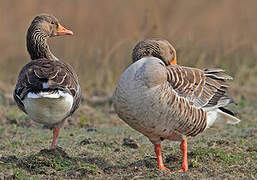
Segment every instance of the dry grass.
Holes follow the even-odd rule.
[[[257,38],[256,32],[257,22],[255,18],[257,14],[255,1],[243,2],[239,0],[218,1],[212,2],[201,0],[195,2],[162,0],[161,2],[152,0],[136,1],[137,0],[125,1],[116,0],[106,1],[75,0],[77,1],[64,0],[61,2],[56,0],[50,1],[17,0],[15,1],[1,1],[0,14],[0,50],[1,54],[0,65],[0,80],[14,86],[19,69],[30,60],[25,48],[25,36],[27,28],[36,14],[45,13],[53,14],[59,18],[63,25],[73,30],[75,34],[73,37],[56,38],[50,40],[51,47],[56,56],[72,64],[78,73],[85,95],[97,92],[110,94],[113,90],[121,72],[130,64],[131,50],[137,41],[151,37],[158,37],[166,39],[173,43],[178,52],[179,64],[201,67],[223,67],[236,78],[235,87],[246,86],[251,89],[256,88],[257,66],[256,67],[257,48],[256,44]]]

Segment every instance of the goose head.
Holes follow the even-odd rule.
[[[32,60],[43,58],[54,60],[58,60],[50,51],[49,47],[47,43],[47,39],[51,37],[67,35],[73,35],[73,32],[63,27],[59,22],[57,18],[51,15],[46,14],[42,14],[37,16],[33,19],[31,24],[27,32],[27,49],[30,55]]]
[[[51,15],[43,14],[36,16],[33,20],[31,24],[30,28],[35,28],[40,29],[41,33],[43,33],[45,36],[50,37],[65,35],[73,35],[73,32],[63,27],[59,22],[57,18]]]
[[[151,56],[161,59],[165,64],[166,66],[171,65],[177,65],[176,54],[175,48],[166,40],[158,39],[148,39],[146,40],[145,40],[138,42],[134,48],[132,53],[132,57],[133,63],[139,60],[144,57]]]

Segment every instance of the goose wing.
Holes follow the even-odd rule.
[[[73,113],[77,109],[80,102],[81,96],[81,92],[77,76],[74,72],[71,66],[63,62],[59,61],[54,61],[46,59],[37,59],[39,60],[32,61],[25,65],[20,72],[18,78],[16,86],[13,95],[16,102],[19,108],[26,113],[24,106],[22,101],[29,92],[37,93],[42,92],[54,92],[58,90],[61,90],[68,93],[72,95],[74,99],[72,108],[70,113]]]
[[[233,99],[227,95],[227,90],[229,86],[226,82],[226,80],[232,80],[232,77],[224,73],[224,70],[220,69],[205,69],[203,70],[175,65],[175,66],[167,66],[168,77],[167,79],[169,83],[176,92],[178,96],[185,98],[189,101],[190,104],[198,108],[211,107],[222,107],[234,101]]]

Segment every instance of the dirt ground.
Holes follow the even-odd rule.
[[[28,117],[17,109],[12,99],[2,95],[1,101],[2,105],[0,133],[0,179],[48,179],[153,179],[257,179],[257,126],[256,122],[257,112],[257,106],[256,102],[248,101],[241,97],[237,99],[238,105],[230,108],[239,114],[237,115],[242,119],[241,123],[235,126],[228,126],[221,128],[215,128],[209,129],[204,133],[194,138],[188,140],[188,151],[189,171],[184,173],[175,172],[180,168],[182,156],[179,147],[179,143],[166,141],[162,142],[163,148],[164,164],[172,171],[168,172],[157,169],[157,161],[154,152],[153,146],[146,137],[131,129],[118,118],[113,111],[110,101],[108,97],[96,98],[90,101],[83,102],[80,109],[72,118],[68,119],[61,131],[57,143],[57,148],[54,150],[48,150],[51,142],[52,132],[46,128],[29,120]]]

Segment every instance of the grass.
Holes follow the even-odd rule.
[[[67,122],[61,131],[57,143],[57,148],[54,150],[48,150],[51,141],[52,135],[51,131],[39,125],[32,122],[22,113],[15,111],[16,107],[12,105],[7,106],[8,112],[3,117],[7,119],[5,123],[1,123],[0,135],[0,177],[12,179],[45,179],[49,178],[58,179],[93,179],[97,178],[126,179],[205,179],[209,178],[222,179],[257,179],[257,149],[256,102],[241,99],[237,106],[231,107],[242,115],[242,121],[239,125],[233,126],[227,126],[222,129],[209,129],[203,134],[194,138],[190,138],[188,142],[188,151],[189,171],[185,173],[179,173],[175,171],[181,167],[181,154],[178,142],[163,141],[163,152],[164,162],[167,167],[171,169],[171,172],[162,171],[157,168],[156,158],[154,154],[153,146],[146,137],[133,130],[118,119],[118,117],[113,113],[111,105],[90,102],[91,106],[83,103],[81,108],[72,118],[73,122]]]

